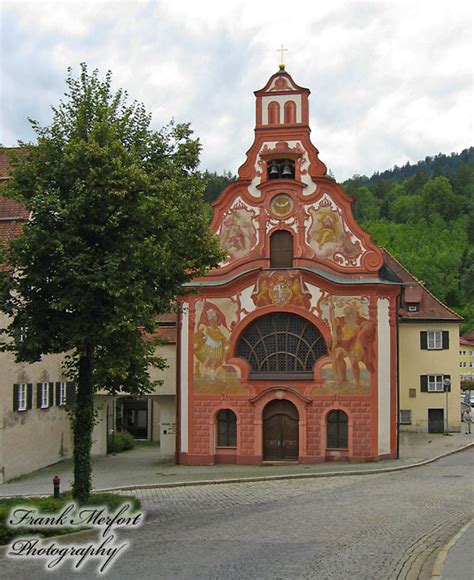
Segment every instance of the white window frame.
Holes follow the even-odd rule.
[[[441,330],[434,331],[427,331],[427,350],[441,350],[443,347],[443,336]]]
[[[41,395],[40,408],[43,409],[49,408],[49,390],[50,386],[48,382],[44,382],[42,383],[41,384]]]
[[[18,411],[26,411],[27,409],[27,383],[21,383],[20,385],[19,383],[18,396]]]
[[[411,424],[412,422],[412,411],[410,410],[400,410],[399,423],[402,424]],[[402,414],[406,414],[404,419],[404,415]]]
[[[427,378],[427,388],[428,392],[444,392],[444,375],[428,375]]]
[[[59,406],[65,406],[66,404],[66,399],[67,395],[66,388],[66,382],[60,382],[59,401]]]

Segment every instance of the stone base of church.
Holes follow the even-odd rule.
[[[396,452],[382,455],[365,455],[367,456],[356,455],[350,456],[347,450],[328,450],[324,456],[299,456],[297,461],[293,462],[287,461],[265,461],[262,455],[237,455],[235,452],[231,453],[222,453],[220,449],[216,454],[199,454],[179,453],[178,463],[182,465],[198,466],[209,465],[229,464],[242,465],[259,465],[284,463],[285,464],[293,463],[298,464],[315,464],[341,462],[345,462],[353,464],[360,463],[369,463],[397,459]]]

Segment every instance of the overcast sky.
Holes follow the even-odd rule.
[[[391,1],[313,0],[294,2],[275,0],[200,0],[64,1],[1,2],[1,107],[0,142],[7,147],[34,137],[26,117],[32,117],[44,125],[51,121],[50,105],[56,105],[64,92],[67,66],[77,72],[82,61],[104,73],[111,69],[115,86],[127,89],[131,97],[144,103],[157,130],[172,118],[190,123],[203,144],[202,169],[236,172],[252,142],[255,117],[253,91],[261,88],[279,66],[278,46],[284,44],[286,68],[297,83],[310,89],[310,117],[313,143],[319,148],[320,156],[338,180],[420,160],[429,154],[457,152],[473,144],[473,15],[472,2],[457,0],[439,2],[432,0]]]

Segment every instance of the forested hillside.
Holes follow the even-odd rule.
[[[474,147],[459,154],[430,156],[418,163],[375,174],[370,178],[355,176],[340,185],[354,198],[353,212],[360,225],[373,236],[374,241],[388,250],[440,299],[465,317],[464,331],[474,327]]]
[[[370,177],[357,175],[340,184],[354,199],[353,210],[355,217],[362,227],[372,235],[375,242],[389,251],[441,300],[461,314],[467,320],[462,328],[462,333],[474,327],[474,147],[457,154],[446,155],[442,154],[426,158],[414,165],[408,164],[375,174]],[[206,172],[208,187],[206,191],[206,201],[213,201],[235,177],[229,172],[222,175]]]

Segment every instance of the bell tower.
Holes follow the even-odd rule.
[[[256,100],[256,130],[267,130],[272,131],[286,129],[297,126],[300,131],[304,125],[309,132],[308,97],[310,93],[309,89],[298,86],[286,71],[283,63],[279,71],[270,78],[265,87],[255,92]]]

